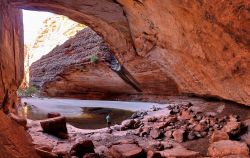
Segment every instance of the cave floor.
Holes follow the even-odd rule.
[[[127,140],[132,140],[137,141],[139,145],[145,149],[147,149],[150,144],[156,143],[159,141],[148,137],[140,137],[133,134],[137,130],[133,130],[117,131],[115,130],[110,134],[108,129],[106,128],[94,130],[86,130],[78,129],[70,125],[67,126],[69,133],[69,139],[65,140],[62,140],[47,134],[43,133],[38,121],[33,121],[29,120],[28,123],[29,128],[28,132],[29,132],[33,139],[34,144],[46,145],[51,147],[55,153],[69,152],[71,146],[80,140],[91,139],[94,143],[96,148],[96,152],[103,152],[99,150],[107,149],[118,141],[126,139]],[[230,102],[205,100],[200,98],[180,97],[171,97],[167,99],[167,103],[159,105],[162,109],[156,111],[148,110],[148,115],[144,116],[144,121],[149,117],[155,116],[159,117],[160,116],[169,115],[169,111],[166,107],[169,105],[182,104],[192,103],[194,111],[199,111],[207,114],[211,114],[217,117],[223,117],[227,115],[239,115],[241,120],[243,121],[250,118],[250,107]],[[172,140],[161,140],[161,142],[169,142],[177,146],[181,146],[186,148],[190,150],[199,152],[202,156],[206,156],[209,143],[208,141],[209,137],[207,137],[181,143],[177,143]],[[146,106],[153,106],[151,103]]]

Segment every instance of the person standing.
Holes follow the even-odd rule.
[[[111,125],[111,114],[109,113],[106,117],[107,125],[109,129]]]

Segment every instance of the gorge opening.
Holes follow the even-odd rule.
[[[8,158],[45,157],[106,157],[185,157],[249,157],[249,105],[250,101],[249,86],[250,71],[249,52],[249,4],[247,0],[235,1],[226,1],[216,0],[212,1],[139,0],[135,1],[119,0],[115,1],[104,0],[3,0],[0,3],[0,116],[0,153]],[[64,15],[80,23],[87,24],[106,42],[117,60],[113,60],[117,71],[121,65],[128,74],[119,76],[120,81],[137,94],[124,97],[130,101],[143,100],[158,102],[153,104],[148,103],[138,104],[131,102],[122,104],[118,106],[134,108],[135,111],[131,117],[120,124],[110,126],[110,117],[107,117],[106,128],[94,130],[87,130],[76,128],[66,123],[66,119],[54,113],[50,114],[48,119],[37,121],[27,120],[15,115],[15,108],[18,103],[16,92],[24,76],[23,61],[23,48],[22,15],[20,9],[26,9],[51,12]],[[59,92],[58,88],[67,87],[67,90],[74,89],[74,86],[66,84],[66,80],[82,80],[86,79],[84,75],[78,78],[80,74],[88,72],[97,72],[98,64],[90,64],[91,68],[80,65],[79,69],[65,69],[63,75],[59,75],[57,80],[53,80],[45,93],[52,95],[65,94],[66,89]],[[38,69],[43,62],[52,66],[63,59],[56,55],[52,63],[43,58],[41,63],[33,64],[38,68],[31,73],[43,74],[43,70]],[[99,73],[95,73],[88,79],[97,83],[90,86],[101,89],[108,88],[95,76]],[[71,44],[67,43],[62,47],[58,46],[52,51],[71,50]],[[83,109],[89,112],[100,111],[99,106],[92,109]],[[76,96],[80,91],[72,92],[66,96]],[[101,68],[105,67],[110,70],[110,64],[103,63]],[[197,97],[209,98],[213,97],[220,100],[206,100]],[[41,107],[48,109],[49,104],[41,103]],[[60,105],[65,112],[72,110]],[[101,95],[84,93],[89,94],[88,98]],[[39,84],[41,79],[38,77],[34,80]],[[91,60],[96,61],[97,57],[92,55]],[[74,55],[66,53],[67,59]],[[58,106],[60,100],[54,100]],[[148,107],[145,111],[138,109]],[[128,90],[120,87],[120,91]],[[126,99],[112,96],[111,98]],[[56,70],[61,70],[60,65]],[[83,107],[80,102],[78,107]],[[51,77],[56,73],[50,73]],[[118,75],[111,70],[112,74]]]

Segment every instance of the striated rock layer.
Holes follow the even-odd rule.
[[[160,84],[158,91],[167,90],[171,91],[176,89],[183,94],[193,94],[201,96],[213,96],[229,100],[248,105],[250,104],[250,68],[250,56],[249,52],[250,48],[249,19],[249,0],[231,1],[225,1],[217,0],[213,1],[181,0],[174,1],[156,0],[143,0],[137,1],[119,0],[115,1],[103,0],[84,0],[71,2],[63,0],[62,1],[52,0],[10,0],[14,6],[31,9],[51,11],[56,13],[65,15],[77,21],[88,25],[99,34],[103,36],[104,40],[109,44],[116,57],[140,84],[150,86],[154,83],[162,83],[153,79],[167,79],[169,84]],[[152,81],[148,81],[153,77]]]
[[[60,15],[53,14],[49,17],[43,21],[43,24],[41,29],[38,33],[36,37],[35,35],[34,41],[25,41],[24,62],[25,76],[21,86],[25,87],[29,85],[29,68],[33,62],[39,59],[44,55],[51,51],[56,45],[60,45],[64,43],[67,40],[72,37],[79,31],[86,27],[85,25],[81,24],[78,23],[64,16]]]
[[[60,46],[58,46],[52,50],[49,54],[45,55],[39,60],[33,63],[30,69],[30,80],[32,85],[34,85],[40,89],[42,95],[54,97],[71,97],[75,98],[98,99],[112,99],[115,95],[128,94],[135,94],[136,90],[120,78],[110,67],[108,62],[113,56],[109,48],[102,38],[89,28],[87,28],[76,34],[75,37],[70,39]],[[97,62],[90,62],[92,56],[97,56]]]

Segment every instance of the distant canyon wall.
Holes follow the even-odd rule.
[[[25,46],[24,57],[24,61],[25,77],[23,81],[21,86],[24,88],[28,86],[29,86],[29,68],[33,62],[37,61],[39,59],[44,55],[51,51],[55,46],[63,44],[65,41],[72,37],[79,31],[86,27],[85,25],[81,24],[78,23],[64,16],[54,14],[49,17],[43,21],[43,23],[42,27],[38,33],[37,33],[34,41],[26,41]]]

